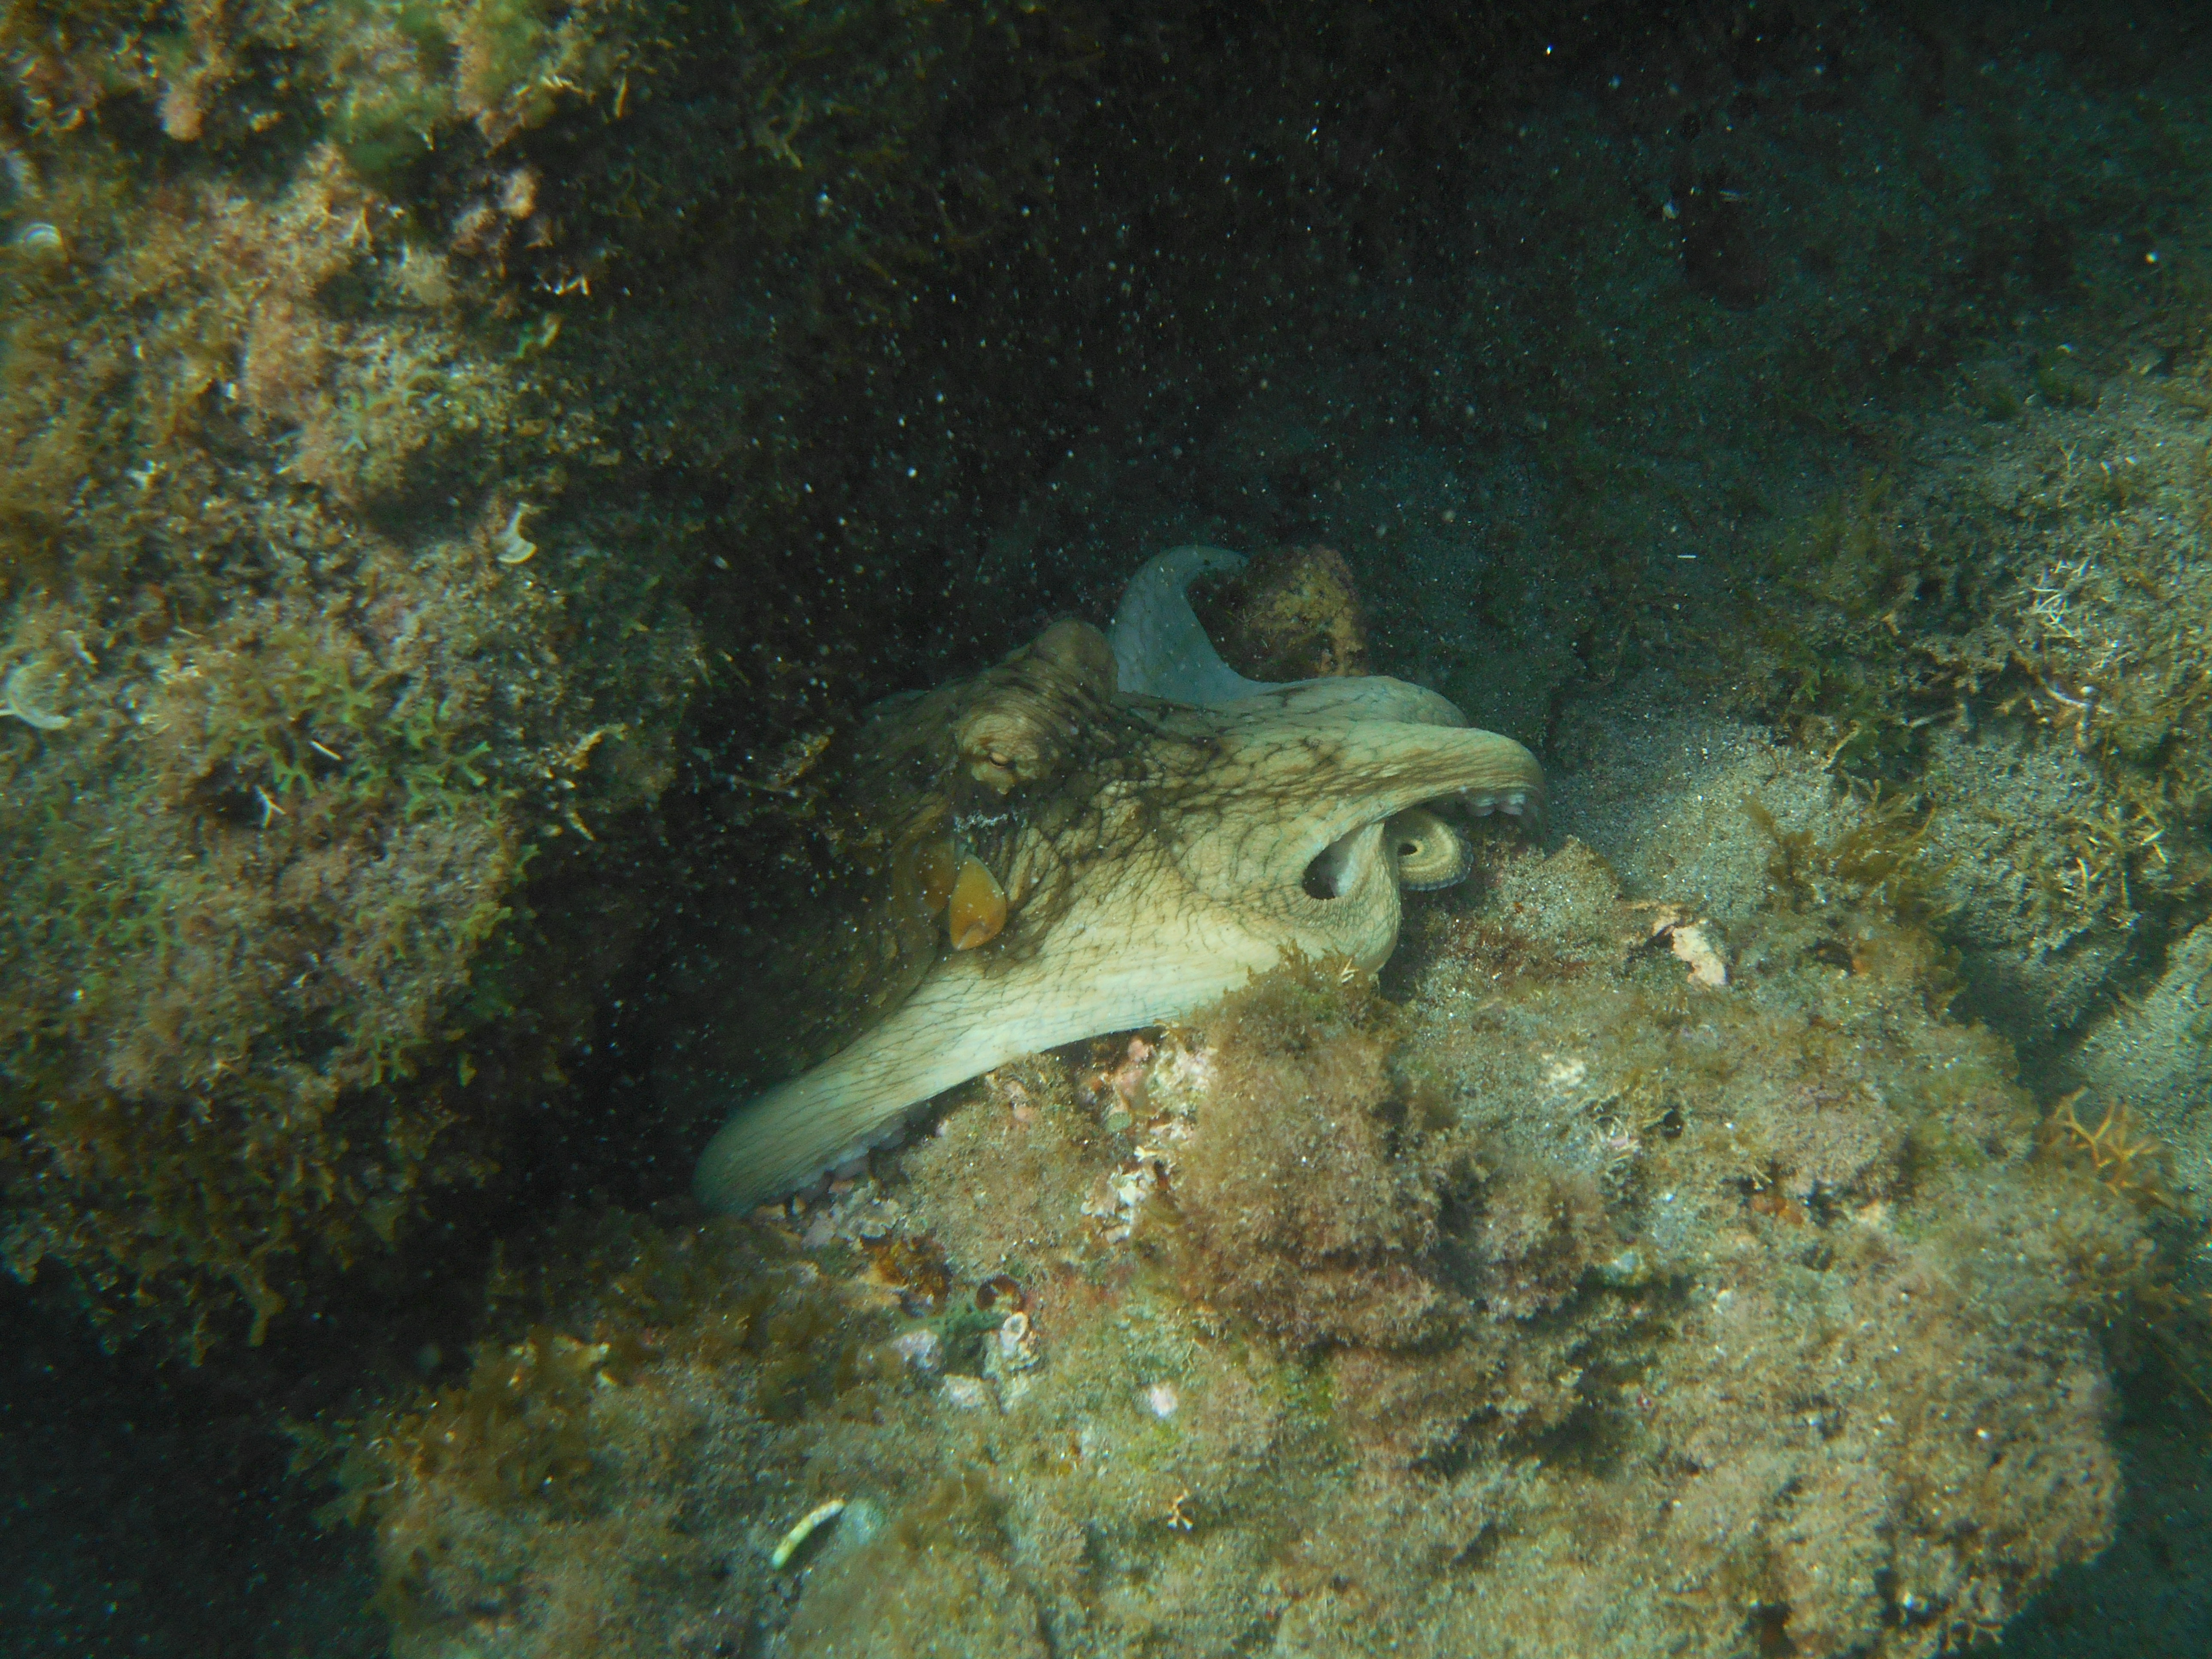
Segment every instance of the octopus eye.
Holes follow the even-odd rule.
[[[978,860],[971,856],[962,861],[952,887],[947,916],[948,927],[955,950],[975,949],[996,937],[1006,924],[1008,910],[1006,895],[994,875]]]

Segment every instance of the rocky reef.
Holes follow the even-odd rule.
[[[1425,1651],[2085,1652],[2185,1646],[2212,1600],[2201,1536],[2212,1321],[2205,416],[2212,408],[2212,158],[2203,26],[2175,7],[1836,4],[1151,7],[927,0],[0,0],[0,1231],[22,1401],[62,1425],[7,1542],[46,1645],[338,1650],[291,1632],[319,1620],[363,1651],[362,1575],[406,1652]],[[1106,624],[1130,571],[1199,542],[1263,556],[1197,605],[1232,669],[1261,680],[1370,673],[1429,688],[1542,762],[1554,831],[1540,846],[1477,837],[1469,884],[1411,897],[1381,980],[1326,948],[1170,1024],[1002,1063],[800,1204],[710,1222],[680,1195],[717,1116],[672,1082],[719,1038],[822,1051],[958,943],[1026,948],[1020,905],[939,906],[889,942],[837,886],[878,870],[854,835],[885,793],[848,765],[872,707],[978,678],[1049,628]],[[289,1425],[301,1466],[223,1629],[192,1504],[276,1492]],[[172,1553],[106,1495],[155,1468]],[[1007,898],[1012,840],[977,815],[967,852]],[[288,1552],[337,1478],[319,1551]]]
[[[733,31],[657,6],[499,0],[59,6],[25,0],[0,10],[9,76],[0,118],[0,278],[10,318],[0,366],[0,869],[5,869],[0,1066],[9,1266],[58,1304],[77,1304],[122,1344],[144,1335],[192,1357],[313,1322],[367,1286],[450,1265],[408,1243],[473,1189],[530,1182],[517,1117],[564,1101],[638,937],[659,800],[678,776],[678,722],[720,696],[704,753],[775,804],[831,696],[826,636],[849,672],[860,653],[816,567],[869,556],[817,535],[842,448],[819,479],[787,433],[876,353],[869,331],[897,307],[840,291],[891,264],[937,269],[914,228],[1000,220],[915,179],[895,137],[1023,80],[1051,26],[989,35],[930,6],[759,12]],[[866,235],[822,206],[808,173],[836,153],[846,182],[876,174]],[[684,191],[641,154],[693,156]],[[712,131],[697,131],[699,84],[716,88]],[[515,974],[550,951],[566,972]],[[763,603],[807,584],[815,605]]]
[[[0,943],[10,991],[0,1030],[9,1117],[8,1259],[19,1277],[66,1274],[104,1317],[159,1325],[197,1352],[228,1334],[252,1340],[333,1266],[389,1246],[438,1187],[476,1182],[497,1164],[501,1113],[575,1031],[572,1012],[532,1032],[490,1025],[532,1000],[501,973],[528,933],[526,868],[568,868],[592,835],[580,815],[634,812],[665,784],[679,692],[698,675],[690,623],[635,572],[586,553],[580,522],[537,565],[561,462],[514,465],[511,445],[546,436],[513,357],[471,325],[461,277],[431,276],[396,207],[323,144],[260,196],[202,179],[135,187],[79,153],[20,172],[17,210],[58,240],[10,269],[16,311],[0,399],[12,454],[5,502],[7,724],[0,758],[9,805],[0,834],[10,906]],[[586,662],[554,649],[603,605],[629,621]],[[457,492],[445,514],[411,513],[406,494],[433,477]],[[615,682],[631,686],[617,712],[598,703]]]
[[[784,1219],[702,1225],[607,1222],[457,1387],[359,1434],[343,1501],[374,1521],[403,1653],[609,1652],[1024,1653],[1469,1651],[1510,1639],[1526,1653],[1939,1652],[1996,1631],[2062,1565],[2092,1556],[2111,1534],[2117,1484],[2100,1330],[2153,1277],[2140,1206],[2063,1139],[2047,1143],[2000,1041],[1942,1015],[1954,988],[1935,943],[1877,905],[1804,907],[1786,891],[1731,928],[1624,896],[1606,863],[1571,839],[1550,854],[1488,842],[1472,896],[1415,911],[1390,1001],[1349,964],[1296,963],[1159,1036],[1004,1067],[964,1094],[921,1142]],[[1713,968],[1679,945],[1700,927]]]

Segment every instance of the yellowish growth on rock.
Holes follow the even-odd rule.
[[[2155,1139],[2141,1133],[2129,1104],[2122,1100],[2107,1105],[2095,1129],[2085,1126],[2077,1115],[2076,1103],[2088,1091],[2079,1088],[2059,1098],[2045,1123],[2045,1136],[2060,1152],[2086,1161],[2088,1170],[2112,1191],[2156,1206],[2170,1206],[2160,1169],[2163,1149]]]

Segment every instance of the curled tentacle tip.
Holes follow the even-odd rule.
[[[1401,888],[1413,891],[1436,890],[1454,886],[1468,876],[1473,865],[1473,847],[1454,825],[1426,809],[1416,808],[1398,813],[1387,823],[1385,833],[1391,855],[1395,859]]]

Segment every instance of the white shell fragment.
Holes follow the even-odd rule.
[[[524,502],[515,507],[507,523],[494,539],[495,561],[502,565],[515,566],[527,562],[538,551],[537,545],[521,535],[521,527],[526,516],[537,511],[532,505]]]
[[[0,685],[0,717],[12,717],[40,731],[57,731],[70,725],[70,718],[53,711],[33,692],[36,674],[32,663],[19,663],[7,676],[3,685]]]
[[[891,1346],[908,1368],[923,1376],[933,1376],[941,1370],[943,1360],[941,1340],[935,1331],[924,1328],[906,1333],[893,1340]]]
[[[1686,966],[1691,981],[1713,988],[1723,988],[1729,983],[1729,969],[1718,941],[1717,930],[1709,918],[1697,917],[1680,905],[1655,905],[1650,938],[1665,940],[1673,954]]]
[[[841,1498],[826,1501],[807,1513],[784,1534],[771,1555],[772,1569],[782,1571],[817,1529],[833,1521],[846,1510],[847,1500]]]
[[[1007,1316],[996,1333],[986,1339],[981,1366],[986,1376],[996,1384],[1002,1408],[1012,1409],[1030,1389],[1036,1379],[1034,1374],[1044,1359],[1039,1335],[1027,1313],[1018,1311]]]
[[[1701,920],[1685,927],[1674,927],[1668,939],[1673,954],[1687,966],[1690,978],[1697,983],[1715,988],[1725,987],[1729,981],[1728,968],[1713,936],[1710,923]]]
[[[1041,1363],[1042,1357],[1036,1336],[1027,1314],[1018,1311],[1009,1316],[1003,1322],[996,1338],[996,1357],[1000,1368],[1009,1371],[1025,1370]]]

